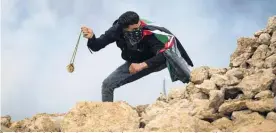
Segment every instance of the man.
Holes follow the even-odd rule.
[[[151,25],[147,25],[144,21],[140,20],[139,15],[133,11],[129,11],[124,13],[114,22],[112,27],[107,30],[104,34],[97,38],[91,29],[87,27],[82,27],[83,36],[88,39],[87,45],[90,50],[94,51],[98,51],[110,44],[116,42],[117,46],[122,50],[121,56],[126,62],[109,75],[102,83],[102,102],[113,102],[114,89],[126,84],[132,82],[145,76],[153,72],[156,72],[164,69],[169,65],[171,70],[176,74],[171,76],[176,76],[173,81],[180,80],[185,84],[189,79],[189,73],[183,66],[183,62],[187,63],[191,66],[193,66],[193,63],[180,43],[168,30],[164,28]],[[180,56],[176,56],[176,54],[168,51],[172,51],[172,46],[167,46],[168,42],[172,42],[175,41],[175,50],[180,50]],[[164,36],[171,39],[171,41],[165,41],[159,37]],[[163,31],[159,33],[155,31]],[[181,76],[184,77],[181,80]]]

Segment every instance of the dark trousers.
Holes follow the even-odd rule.
[[[102,101],[105,102],[113,102],[114,94],[114,90],[119,87],[139,79],[153,72],[157,72],[163,70],[165,67],[166,69],[166,64],[161,65],[154,68],[148,68],[143,70],[139,72],[134,74],[130,74],[129,71],[129,67],[131,63],[127,62],[120,66],[105,79],[102,84]]]

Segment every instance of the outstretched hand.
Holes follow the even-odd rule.
[[[83,37],[88,38],[86,39],[91,39],[94,35],[94,34],[91,28],[90,28],[84,26],[80,28],[82,29],[81,30],[83,33]]]

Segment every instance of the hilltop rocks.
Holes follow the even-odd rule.
[[[2,116],[1,119],[1,125],[5,126],[6,127],[10,127],[11,123],[11,116],[7,115],[6,116]]]
[[[42,132],[46,131],[51,132],[60,132],[60,123],[62,120],[64,116],[62,115],[51,114],[41,113],[43,114],[38,114],[31,118],[27,118],[23,120],[12,123],[12,124],[10,127],[10,129],[15,131],[33,132]]]
[[[121,132],[134,131],[141,132],[146,131],[173,132],[217,132],[221,131],[230,132],[276,132],[276,68],[276,16],[272,16],[269,20],[266,28],[255,33],[252,38],[243,37],[237,40],[238,45],[235,52],[231,55],[229,68],[213,68],[206,66],[195,68],[191,73],[191,80],[186,86],[179,88],[170,90],[168,96],[162,95],[152,104],[132,107],[125,102],[80,102],[66,114],[59,115],[47,114],[39,114],[34,117],[15,122],[11,122],[10,116],[1,117],[1,126],[6,130],[25,132],[23,131],[32,132],[83,132]]]
[[[128,131],[137,130],[139,127],[139,120],[138,113],[130,106],[127,103],[123,102],[118,102],[112,103],[106,102],[102,103],[92,102],[80,102],[72,109],[66,114],[62,123],[61,124],[61,131],[64,132],[81,132],[85,131],[87,132],[91,132],[98,131],[96,132],[109,131],[113,132],[116,131]]]

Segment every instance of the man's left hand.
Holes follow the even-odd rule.
[[[134,74],[138,72],[143,70],[144,69],[148,67],[146,63],[144,62],[142,63],[132,63],[129,68],[129,70],[130,74]]]

